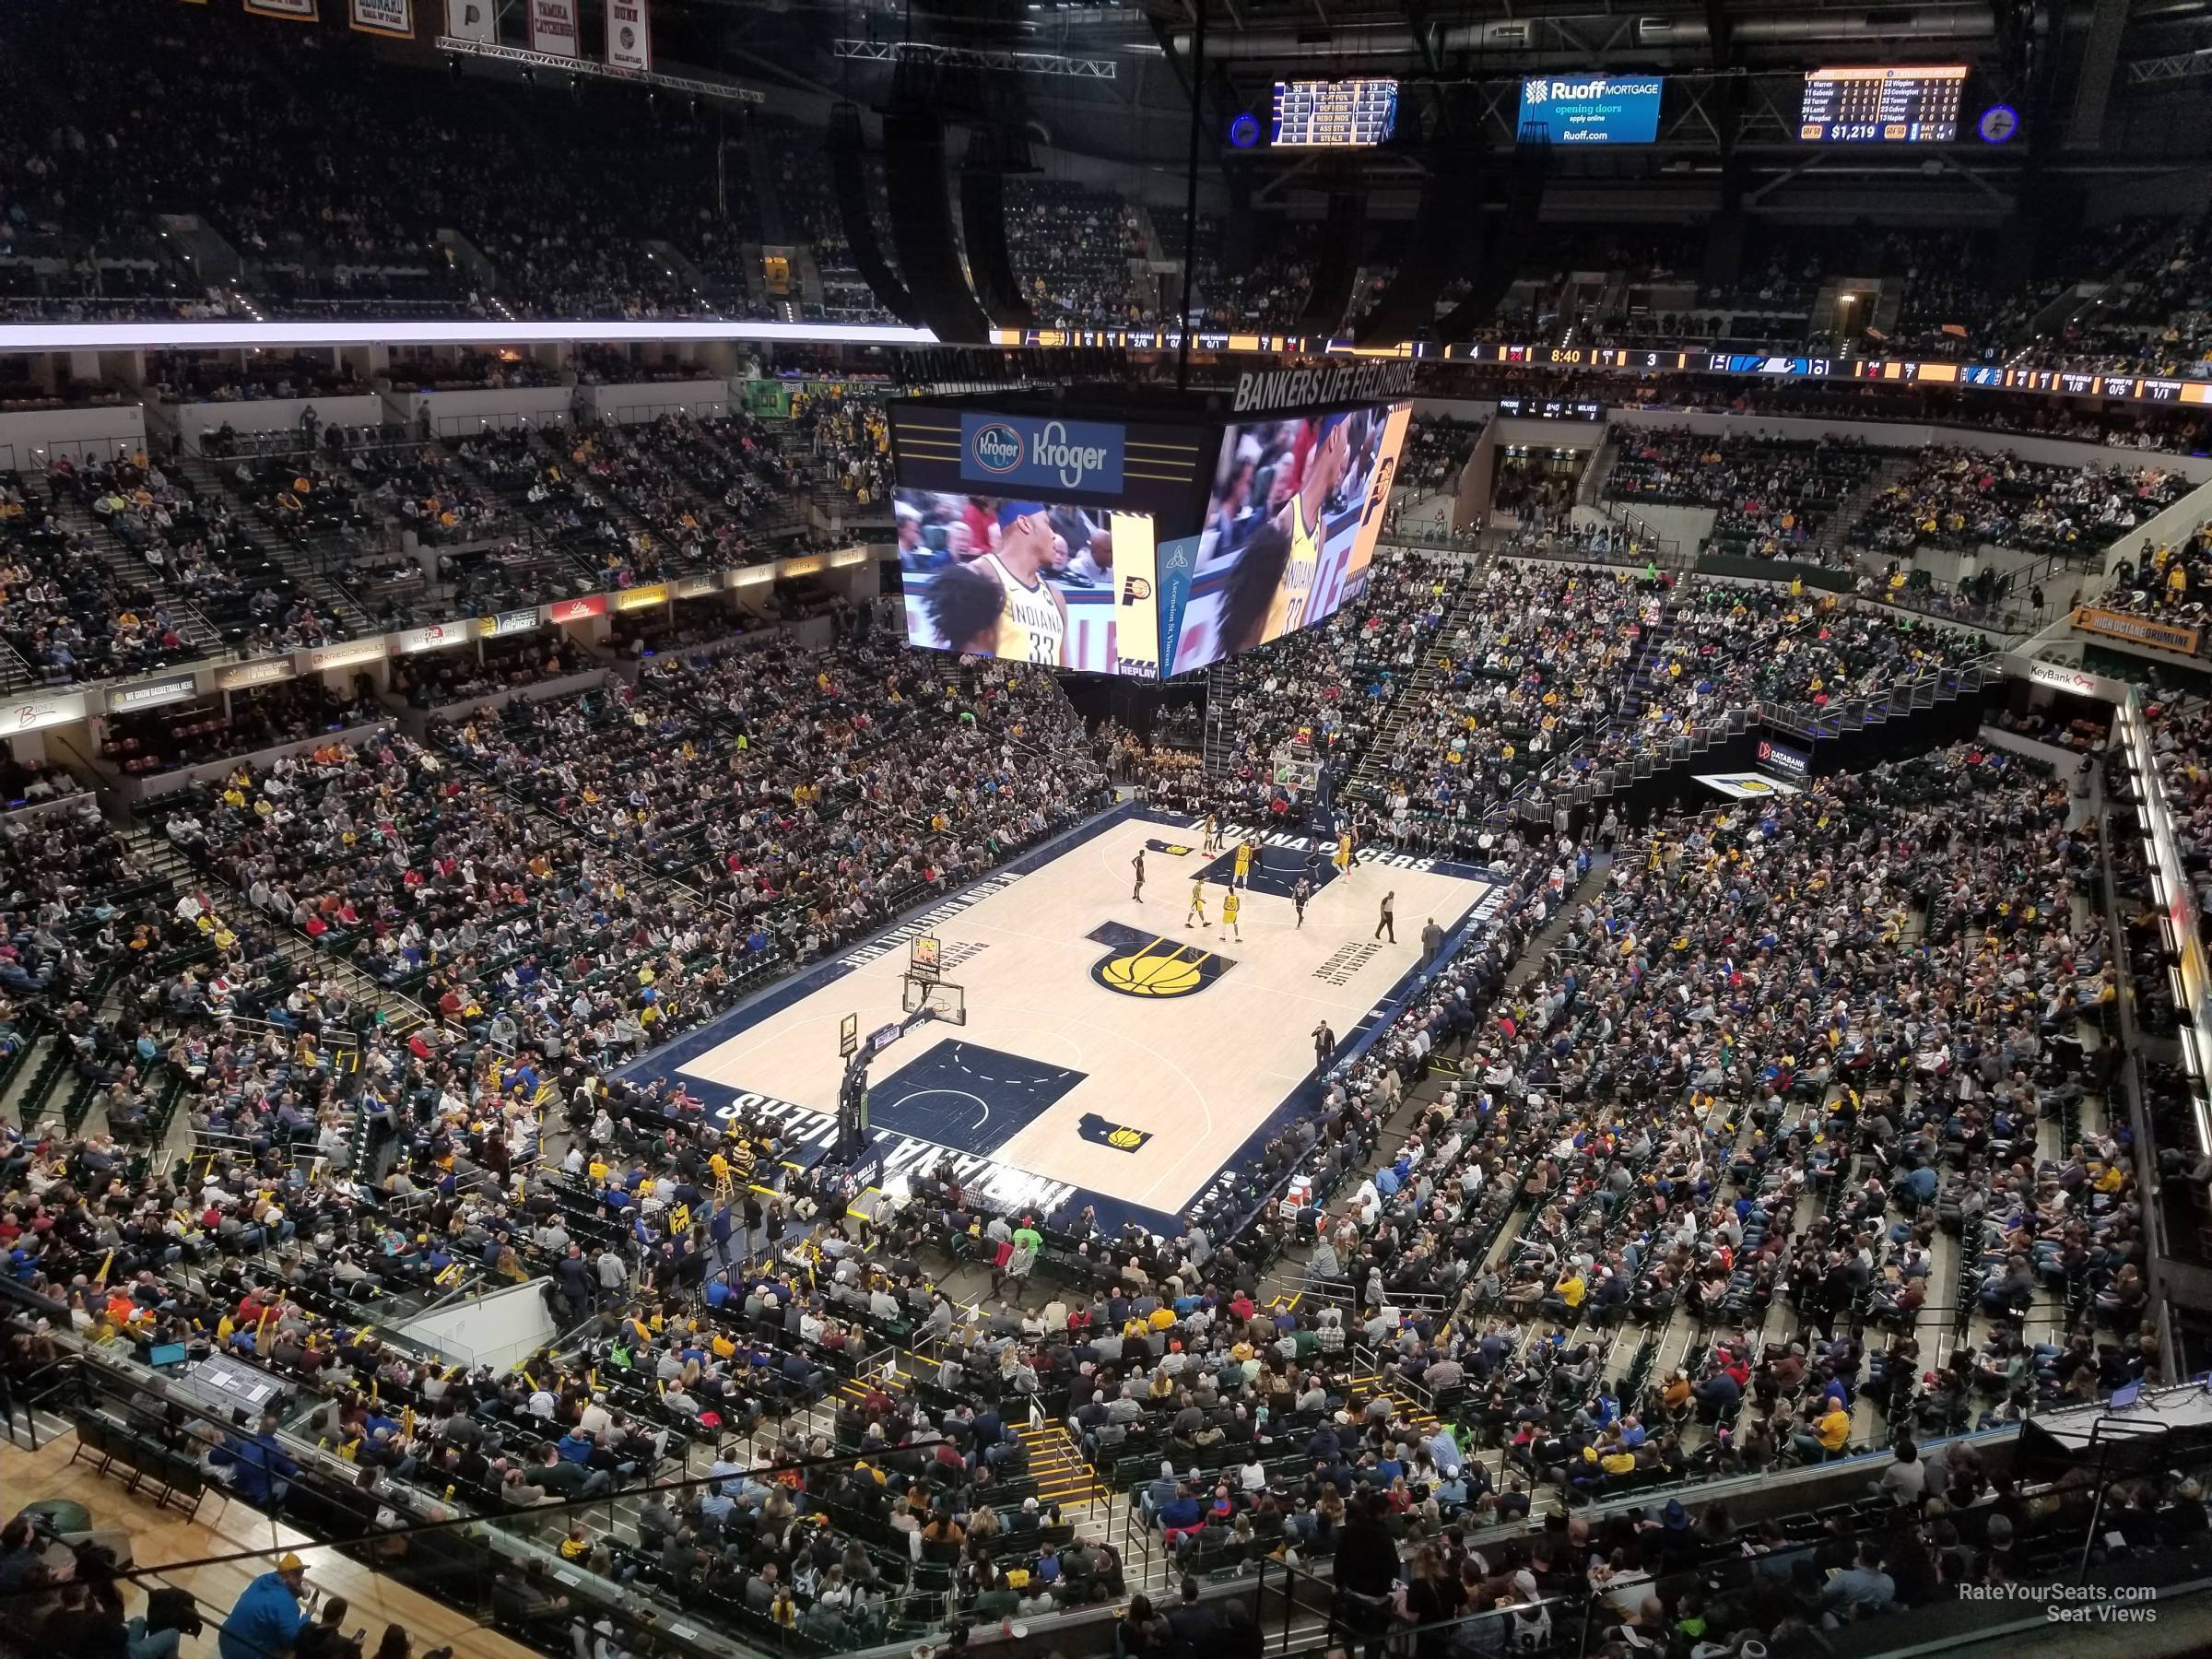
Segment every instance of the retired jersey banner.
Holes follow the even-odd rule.
[[[498,45],[497,11],[496,0],[446,0],[447,34],[454,38],[489,45]]]
[[[533,51],[556,56],[575,57],[581,54],[576,0],[529,0],[529,23],[528,44]]]
[[[319,0],[243,0],[245,11],[253,15],[294,20],[313,22],[319,20]]]
[[[412,39],[415,33],[412,14],[412,0],[351,0],[350,25],[354,30],[400,39]]]
[[[650,32],[649,0],[607,0],[606,61],[609,67],[648,74],[653,69]]]

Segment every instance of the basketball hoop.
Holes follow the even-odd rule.
[[[902,978],[904,1012],[910,1015],[920,1015],[958,1026],[965,1026],[964,988],[960,985],[910,972]]]
[[[1271,759],[1271,777],[1277,786],[1298,793],[1310,792],[1317,787],[1321,770],[1311,743],[1294,739],[1277,747]]]

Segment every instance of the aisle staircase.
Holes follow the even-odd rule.
[[[1915,459],[1911,453],[1885,455],[1867,477],[1838,501],[1803,553],[1806,562],[1827,562],[1829,554],[1844,547],[1850,530],[1882,492],[1901,479],[1913,466]]]
[[[1217,664],[1207,670],[1206,711],[1204,747],[1204,766],[1206,776],[1218,778],[1232,772],[1240,759],[1239,749],[1230,735],[1231,723],[1227,714],[1239,688],[1241,669],[1234,658]]]
[[[1648,701],[1658,688],[1658,678],[1663,671],[1665,642],[1673,627],[1663,612],[1660,621],[1641,630],[1636,661],[1624,688],[1618,712],[1619,724],[1639,725]]]
[[[1430,1438],[1441,1425],[1441,1420],[1430,1411],[1418,1404],[1407,1391],[1396,1386],[1371,1369],[1358,1369],[1346,1373],[1346,1382],[1352,1394],[1361,1400],[1378,1394],[1389,1399],[1397,1412],[1415,1427],[1422,1439]],[[1374,1362],[1371,1357],[1366,1362],[1370,1367]],[[1369,1355],[1370,1351],[1362,1349],[1359,1354]]]
[[[174,464],[203,500],[225,502],[240,518],[258,521],[252,540],[316,606],[340,618],[346,638],[363,636],[376,631],[376,625],[365,608],[324,571],[332,568],[342,568],[352,553],[337,532],[321,527],[299,534],[271,524],[253,499],[235,491],[216,463],[182,453]]]
[[[226,651],[220,634],[192,600],[156,575],[147,560],[88,510],[65,492],[56,498],[53,511],[56,521],[67,533],[87,533],[98,559],[120,579],[124,593],[151,589],[192,657],[216,656]]]
[[[1376,735],[1360,758],[1353,780],[1354,789],[1370,797],[1381,794],[1389,781],[1391,758],[1398,754],[1406,726],[1417,710],[1436,709],[1450,664],[1443,646],[1464,628],[1470,627],[1484,606],[1483,586],[1477,568],[1458,590],[1411,675],[1401,680]]]
[[[1110,1495],[1063,1425],[1054,1419],[1039,1426],[1023,1420],[1014,1425],[1026,1451],[1030,1475],[1036,1480],[1041,1503],[1058,1503],[1065,1512],[1084,1504],[1106,1502]]]

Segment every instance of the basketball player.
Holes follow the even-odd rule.
[[[1194,879],[1189,911],[1186,914],[1186,928],[1206,925],[1207,922],[1206,912],[1206,898],[1203,878]]]
[[[1060,568],[1066,559],[1041,502],[1007,500],[998,507],[996,546],[964,568],[998,586],[1003,606],[989,627],[960,634],[941,624],[948,647],[959,651],[1052,666],[1067,666],[1069,631],[1065,601],[1045,578],[1045,572]],[[932,584],[932,594],[952,571],[941,572]]]
[[[1293,888],[1292,895],[1297,919],[1297,927],[1301,929],[1306,906],[1313,891],[1312,881],[1302,876]]]
[[[1226,884],[1222,902],[1222,931],[1232,935],[1241,942],[1241,936],[1239,925],[1240,896],[1234,886]]]
[[[1254,842],[1249,838],[1240,841],[1234,855],[1233,885],[1249,888],[1249,875],[1255,849]]]
[[[1135,878],[1132,899],[1138,904],[1142,903],[1142,890],[1145,881],[1145,867],[1144,852],[1141,847],[1136,853],[1132,862]]]
[[[1212,854],[1218,850],[1219,830],[1218,814],[1209,811],[1205,820],[1201,852]]]
[[[1304,859],[1302,879],[1310,893],[1317,888],[1319,880],[1320,852],[1317,839],[1310,837]]]
[[[1255,532],[1238,558],[1220,605],[1221,655],[1238,653],[1301,627],[1320,571],[1323,510],[1347,471],[1350,452],[1349,416],[1323,417],[1318,438],[1297,489],[1269,521]]]
[[[1347,875],[1351,866],[1354,845],[1353,834],[1348,825],[1339,834],[1333,860],[1334,865],[1339,877]]]

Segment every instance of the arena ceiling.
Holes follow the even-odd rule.
[[[2012,205],[1996,199],[2030,160],[2084,178],[2147,179],[2212,152],[2212,0],[2047,0],[2043,5],[1962,0],[1881,7],[1809,0],[1622,5],[1607,0],[1509,0],[1487,6],[1426,6],[1418,0],[1206,0],[1201,53],[1199,0],[1075,5],[1064,0],[925,0],[816,6],[806,0],[692,0],[717,13],[727,69],[881,108],[917,99],[1029,134],[1041,147],[1175,174],[1189,151],[1193,87],[1200,93],[1200,160],[1217,180],[1228,169],[1258,175],[1257,189],[1280,197],[1314,173],[1313,159],[1231,153],[1226,136],[1238,112],[1265,113],[1274,81],[1289,76],[1389,76],[1402,81],[1401,140],[1358,163],[1386,213],[1394,192],[1477,150],[1510,150],[1521,77],[1535,73],[1650,71],[1669,77],[1664,124],[1654,146],[1566,158],[1559,176],[1597,185],[1686,180],[1732,162],[1758,178],[1908,180],[1935,210],[2003,216]],[[1803,74],[1811,67],[1879,63],[1966,64],[1975,109],[2002,100],[2027,115],[2022,142],[2004,154],[1860,154],[1845,159],[1807,159],[1794,127]]]

